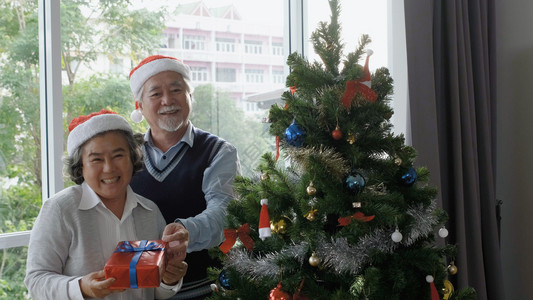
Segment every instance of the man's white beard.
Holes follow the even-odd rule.
[[[158,123],[159,127],[169,132],[173,132],[177,131],[184,126],[185,123],[181,118],[176,117],[172,118],[158,119]]]
[[[169,132],[173,132],[177,131],[181,128],[182,128],[185,122],[184,121],[180,116],[165,116],[163,115],[162,117],[158,118],[158,123],[159,127]],[[173,106],[164,107],[158,111],[158,115],[163,113],[181,109],[181,107],[173,105]]]

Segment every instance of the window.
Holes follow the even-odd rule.
[[[272,82],[275,83],[279,83],[283,84],[285,81],[285,75],[283,70],[273,70],[272,73]]]
[[[191,67],[191,78],[193,82],[204,82],[208,81],[208,75],[207,68],[205,67]]]
[[[272,46],[272,55],[278,56],[282,56],[284,52],[283,49],[283,44],[281,43],[273,43]]]
[[[326,0],[275,0],[271,1],[251,0],[210,0],[196,1],[199,11],[222,7],[225,3],[233,3],[243,20],[229,20],[206,15],[184,14],[174,20],[157,2],[136,0],[113,19],[95,19],[87,18],[95,8],[90,5],[94,2],[58,1],[45,0],[24,2],[25,6],[16,6],[16,2],[0,0],[0,9],[10,13],[0,14],[0,30],[10,38],[3,37],[0,59],[0,179],[0,249],[7,249],[0,256],[0,265],[5,264],[2,275],[11,290],[23,292],[24,260],[29,231],[44,199],[48,198],[70,183],[63,176],[62,159],[66,133],[65,125],[74,117],[106,107],[126,116],[134,109],[127,76],[130,69],[142,58],[150,54],[163,54],[175,56],[192,66],[192,77],[195,88],[195,109],[211,113],[212,120],[194,121],[196,126],[221,136],[238,147],[244,175],[248,176],[252,173],[260,155],[275,150],[268,128],[262,120],[267,114],[269,104],[279,100],[279,94],[256,102],[246,102],[247,96],[285,89],[285,62],[287,54],[297,51],[312,59],[312,48],[308,42],[310,33],[320,21],[329,20],[329,9]],[[343,35],[347,50],[353,46],[362,32],[369,33],[373,40],[372,47],[375,53],[371,60],[371,70],[389,63],[387,23],[387,1],[341,0]],[[137,132],[145,132],[146,124],[134,125]],[[126,25],[109,37],[110,28],[118,29],[117,24]],[[24,17],[24,22],[9,20],[7,16]],[[26,24],[25,31],[13,30],[18,24]],[[39,24],[46,29],[41,37],[37,36]],[[283,19],[290,5],[291,18]],[[253,112],[249,118],[241,118],[242,113]],[[156,13],[167,14],[167,23]],[[112,5],[113,1],[102,1],[101,5]],[[346,12],[358,12],[356,19]],[[214,122],[225,118],[232,119],[226,122]],[[210,97],[199,98],[202,91]],[[139,10],[148,6],[150,13]]]
[[[264,72],[263,70],[253,69],[246,69],[245,72],[246,78],[246,82],[253,83],[260,83],[264,82]]]
[[[0,1],[0,29],[2,35],[0,63],[0,234],[12,234],[15,240],[5,243],[10,246],[16,246],[28,239],[15,233],[29,230],[41,207],[42,191],[43,185],[49,184],[41,181],[41,133],[42,119],[40,97],[42,91],[40,85],[39,46],[39,38],[36,26],[38,22],[38,9],[37,2],[33,1],[22,3],[7,1]],[[0,264],[5,271],[0,275],[9,276],[16,268],[23,267],[18,259],[13,259],[8,252],[1,257]],[[0,240],[0,246],[4,241]]]
[[[235,47],[235,40],[231,39],[221,38],[217,38],[216,41],[216,51],[221,52],[231,52],[231,53],[235,52],[236,48]]]
[[[245,53],[250,54],[262,54],[262,42],[256,41],[246,41],[245,39],[244,46]]]
[[[175,37],[176,35],[172,33],[169,33],[167,34],[168,38],[168,42],[167,47],[172,49],[175,48],[176,48],[176,39]]]
[[[205,38],[202,36],[185,35],[183,38],[183,47],[184,49],[193,50],[205,50]]]
[[[216,71],[216,81],[219,82],[236,82],[236,70],[231,68],[217,68]]]

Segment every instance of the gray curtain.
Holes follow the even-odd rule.
[[[458,268],[458,274],[448,276],[455,284],[456,289],[468,286],[475,288],[479,299],[504,300],[503,282],[500,256],[497,208],[495,195],[496,137],[496,73],[494,0],[405,0],[405,14],[412,143],[418,154],[416,165],[426,165],[431,173],[432,183],[437,185],[440,191],[439,200],[450,217],[447,226],[450,233],[446,242],[459,246],[455,262]]]

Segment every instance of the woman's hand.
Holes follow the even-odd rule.
[[[110,294],[115,293],[123,292],[124,289],[119,290],[113,289],[114,290],[108,289],[116,279],[114,278],[105,279],[105,274],[104,269],[100,271],[94,272],[86,275],[79,280],[80,289],[84,298],[88,297],[93,298],[102,298]]]

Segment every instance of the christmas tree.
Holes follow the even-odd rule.
[[[370,37],[363,35],[354,51],[344,56],[338,20],[340,8],[337,0],[330,0],[331,22],[321,22],[311,37],[316,52],[323,61],[310,63],[295,52],[286,60],[292,71],[287,79],[288,91],[283,94],[284,106],[271,106],[269,114],[270,132],[275,137],[281,153],[266,153],[261,159],[257,178],[236,178],[235,186],[238,197],[228,205],[226,240],[217,251],[223,262],[223,268],[211,271],[217,282],[212,299],[465,299],[476,299],[475,293],[470,287],[456,292],[447,277],[458,271],[454,264],[455,246],[445,244],[447,214],[436,206],[437,189],[428,184],[429,172],[425,167],[414,168],[416,150],[404,144],[404,136],[391,134],[393,111],[389,105],[393,84],[387,68],[379,68],[371,75],[368,69]],[[439,238],[444,246],[437,246]],[[358,63],[364,58],[364,66]]]

